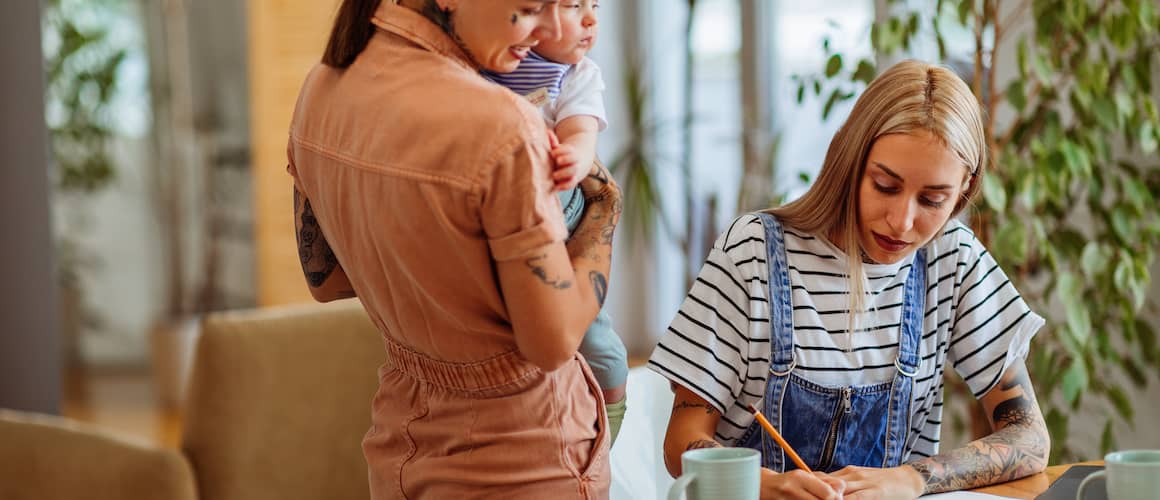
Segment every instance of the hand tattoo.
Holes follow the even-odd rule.
[[[544,283],[556,289],[566,289],[571,287],[572,283],[567,280],[563,280],[556,278],[548,278],[546,269],[543,266],[543,262],[547,257],[546,253],[529,259],[525,261],[526,265],[531,269],[533,274],[539,278]]]

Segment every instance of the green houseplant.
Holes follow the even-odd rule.
[[[111,108],[117,88],[120,72],[128,54],[127,48],[114,35],[108,19],[127,6],[123,0],[47,0],[42,14],[46,79],[46,120],[49,131],[52,165],[51,174],[56,198],[79,199],[96,193],[113,183],[117,168],[108,146],[118,131]],[[65,355],[75,361],[79,356],[78,340],[82,328],[102,326],[102,315],[88,304],[84,295],[84,275],[101,264],[100,260],[84,247],[78,236],[86,225],[86,221],[63,218],[57,229],[57,258]]]
[[[985,124],[992,160],[981,200],[970,213],[971,225],[1033,307],[1049,320],[1034,342],[1028,362],[1053,439],[1052,462],[1078,459],[1069,416],[1077,409],[1105,404],[1115,409],[1103,422],[1102,450],[1115,449],[1118,423],[1133,423],[1134,409],[1128,393],[1109,374],[1117,373],[1141,388],[1160,371],[1155,322],[1157,301],[1147,296],[1150,273],[1160,242],[1160,162],[1156,155],[1160,132],[1155,76],[1160,44],[1160,13],[1152,0],[971,0],[959,2],[932,1],[933,14],[909,9],[901,1],[887,0],[890,14],[871,27],[871,41],[878,58],[894,58],[919,43],[933,41],[943,62],[953,60],[948,31],[964,29],[972,40],[961,76],[970,84],[986,113]],[[826,115],[834,103],[849,99],[878,73],[876,60],[850,61],[824,43],[828,60],[822,73],[797,77],[799,102],[809,93],[826,101]],[[1013,67],[1010,78],[997,77],[1003,67]]]

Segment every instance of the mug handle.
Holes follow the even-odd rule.
[[[1102,470],[1090,474],[1082,481],[1077,489],[1076,500],[1084,500],[1084,491],[1091,481],[1098,479],[1103,479],[1106,481],[1106,470]]]
[[[696,475],[695,473],[685,473],[680,476],[671,486],[668,492],[667,500],[680,500],[685,491],[691,482],[695,479]]]

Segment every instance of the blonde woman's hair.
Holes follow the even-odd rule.
[[[856,102],[848,118],[832,139],[819,175],[807,193],[790,203],[768,210],[787,226],[834,241],[847,255],[850,290],[850,333],[857,329],[857,317],[863,312],[868,283],[862,268],[863,248],[859,237],[858,216],[860,185],[869,151],[877,139],[885,135],[927,132],[938,140],[961,160],[969,177],[960,199],[956,201],[951,217],[958,215],[979,192],[987,161],[986,142],[979,103],[967,85],[949,69],[913,60],[904,60],[891,67],[872,81]]]

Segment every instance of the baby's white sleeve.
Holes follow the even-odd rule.
[[[586,56],[565,75],[555,105],[555,116],[553,122],[557,124],[569,117],[580,115],[594,116],[598,120],[600,132],[607,127],[606,115],[602,95],[605,87],[599,67]]]

